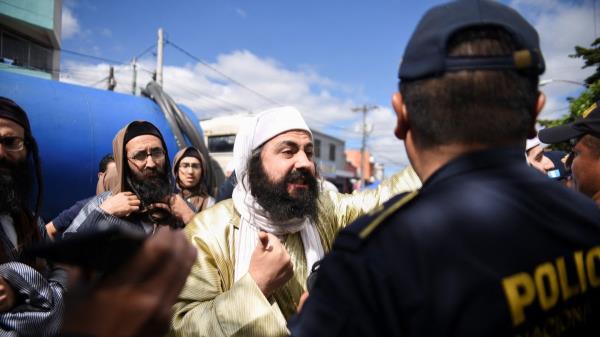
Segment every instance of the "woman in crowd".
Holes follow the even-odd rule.
[[[204,180],[208,165],[200,151],[193,147],[188,147],[179,151],[174,158],[173,167],[173,173],[175,177],[178,188],[181,190],[180,195],[189,203],[195,207],[195,211],[199,212],[211,206],[215,203],[215,199],[208,194],[208,190]]]

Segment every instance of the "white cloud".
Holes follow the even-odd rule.
[[[79,23],[77,19],[73,14],[72,10],[68,6],[63,6],[62,13],[62,25],[61,29],[62,39],[65,40],[73,37],[77,35],[80,31],[80,27]]]
[[[164,88],[175,100],[190,107],[201,118],[249,112],[257,112],[275,105],[271,100],[279,104],[297,106],[304,114],[311,127],[328,131],[337,137],[346,140],[346,148],[359,148],[361,133],[353,128],[360,122],[360,115],[352,112],[352,108],[369,100],[360,89],[323,76],[309,64],[292,69],[272,58],[260,57],[248,50],[239,50],[230,53],[218,55],[216,61],[208,66],[198,63],[181,66],[164,66]],[[582,60],[569,58],[575,45],[589,46],[593,38],[593,20],[589,3],[566,4],[556,0],[515,0],[512,5],[524,14],[538,29],[547,66],[547,70],[544,79],[562,79],[582,82],[593,70],[581,70]],[[385,163],[387,173],[393,172],[408,163],[402,142],[396,139],[393,134],[396,118],[390,108],[380,108],[369,113],[367,122],[374,128],[368,139],[368,146],[377,161]],[[107,83],[100,81],[108,75],[108,64],[98,65],[66,62],[63,67],[63,81],[105,88]],[[579,87],[559,82],[542,87],[549,99],[543,117],[557,117],[565,112],[568,104],[564,97],[570,95],[575,96]],[[132,71],[130,66],[115,66],[116,91],[131,92]],[[142,86],[149,82],[155,66],[153,59],[140,60],[137,83]],[[269,98],[265,99],[233,83],[209,68],[214,68],[234,78],[253,90]]]
[[[261,111],[279,104],[296,106],[302,111],[310,126],[322,130],[330,127],[346,140],[359,139],[360,135],[352,130],[352,122],[360,116],[350,111],[355,104],[350,97],[358,95],[356,91],[352,93],[349,87],[322,76],[312,69],[305,67],[295,70],[290,69],[273,59],[260,57],[246,50],[218,55],[216,62],[206,65],[199,63],[182,66],[165,65],[163,74],[165,91],[172,96],[174,100],[189,107],[201,118]],[[62,81],[86,85],[97,83],[96,88],[106,88],[106,81],[100,81],[108,75],[108,64],[88,64],[69,61],[63,64]],[[114,66],[117,84],[116,91],[131,92],[132,78],[132,66]],[[139,62],[137,85],[144,85],[150,81],[156,63],[147,57]],[[251,91],[228,80],[211,68],[216,69],[240,82]]]
[[[107,28],[103,28],[100,32],[102,36],[109,38],[112,37],[112,32],[111,30]]]
[[[591,1],[575,2],[565,2],[557,0],[514,0],[511,5],[523,14],[535,27],[540,35],[542,51],[544,55],[546,64],[546,71],[541,80],[565,80],[577,82],[583,82],[585,78],[592,74],[594,70],[589,68],[581,69],[584,62],[580,59],[567,57],[574,53],[575,44],[586,47],[595,39],[594,28],[594,21],[592,5]],[[561,82],[553,82],[542,87],[542,91],[548,96],[546,107],[542,113],[542,118],[557,118],[568,112],[566,97],[575,96],[584,88],[577,85]]]
[[[240,8],[235,8],[235,11],[240,17],[245,18],[247,17],[247,12]]]

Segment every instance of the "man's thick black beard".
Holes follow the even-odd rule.
[[[249,162],[248,169],[248,178],[251,192],[258,203],[261,206],[268,212],[269,216],[272,221],[280,222],[296,218],[302,218],[307,217],[313,221],[317,221],[318,186],[317,179],[310,171],[302,169],[293,171],[288,174],[280,181],[276,182],[272,182],[267,175],[265,171],[259,156],[252,156]],[[287,188],[288,183],[292,183],[301,179],[308,188],[304,189],[298,189],[293,197],[289,194]]]
[[[164,203],[167,197],[171,192],[171,186],[167,174],[162,170],[156,170],[156,175],[140,179],[134,174],[130,173],[129,183],[140,200],[145,206],[155,203]]]
[[[0,159],[0,213],[6,213],[13,214],[21,212],[27,208],[30,191],[32,184],[32,175],[27,164],[27,159],[16,163],[11,162],[4,158],[5,159]]]

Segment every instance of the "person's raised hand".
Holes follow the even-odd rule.
[[[293,275],[293,266],[288,252],[278,238],[272,234],[264,232],[258,232],[259,239],[250,260],[249,273],[256,283],[262,292],[267,298],[271,296],[273,292],[286,283]]]
[[[141,202],[135,194],[131,192],[127,191],[128,192],[121,192],[115,195],[112,195],[105,200],[100,206],[103,211],[109,214],[113,215],[117,217],[123,217],[128,215],[139,210]]]
[[[182,221],[185,224],[189,223],[195,214],[194,212],[183,198],[178,194],[172,194],[169,198],[169,204],[172,214]]]

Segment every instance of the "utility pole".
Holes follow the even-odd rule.
[[[132,64],[132,71],[133,75],[132,82],[132,93],[135,97],[136,93],[137,77],[137,58],[134,58]]]
[[[157,54],[157,67],[156,65],[157,83],[162,87],[163,85],[163,48],[164,46],[163,29],[159,27],[158,32]]]
[[[110,66],[109,71],[109,75],[107,81],[107,89],[111,91],[114,91],[114,89],[116,86],[116,80],[114,76],[114,67],[112,66]]]
[[[369,111],[379,107],[372,105],[368,106],[364,105],[361,107],[357,107],[352,109],[353,112],[360,112],[363,114],[362,119],[362,143],[361,148],[360,179],[360,183],[359,188],[362,188],[367,177],[365,177],[366,151],[366,145],[368,132],[366,122],[366,116]]]

